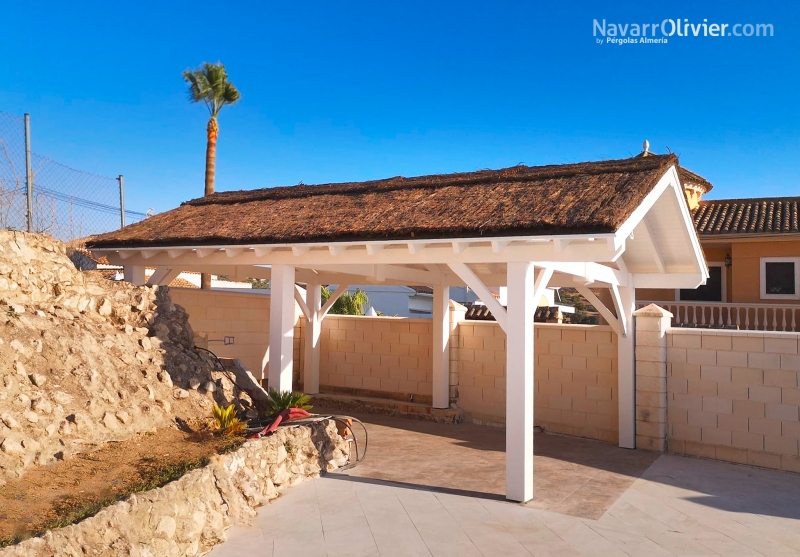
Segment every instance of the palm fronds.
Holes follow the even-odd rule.
[[[218,429],[225,435],[233,435],[242,431],[245,429],[245,425],[236,415],[235,405],[232,404],[227,407],[222,407],[214,403],[213,406],[213,416],[217,423]]]
[[[268,393],[270,398],[267,402],[267,407],[266,412],[268,416],[272,417],[276,416],[285,410],[292,408],[300,408],[304,410],[309,410],[313,408],[309,403],[311,397],[302,393],[297,393],[290,391],[278,391],[270,387]]]
[[[192,102],[205,104],[209,110],[211,116],[216,117],[223,106],[235,104],[239,99],[241,95],[232,82],[230,82],[224,65],[219,62],[215,64],[204,63],[197,69],[184,71],[183,76],[189,87],[189,98]]]

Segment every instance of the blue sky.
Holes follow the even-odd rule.
[[[128,209],[162,211],[203,193],[206,110],[188,103],[180,72],[203,61],[223,61],[243,100],[221,113],[217,174],[217,190],[370,179],[384,177],[627,157],[636,154],[646,137],[656,153],[669,149],[680,155],[682,164],[715,183],[714,197],[800,195],[800,4],[793,2],[695,2],[689,3],[605,2],[438,3],[326,2],[174,2],[14,3],[4,5],[4,27],[0,42],[0,112],[31,113],[34,150],[69,166],[109,176],[125,174]],[[641,24],[673,18],[724,23],[773,23],[774,38],[675,38],[665,45],[598,45],[592,35],[592,19]]]

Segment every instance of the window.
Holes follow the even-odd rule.
[[[719,302],[725,301],[725,270],[724,263],[709,263],[709,277],[705,285],[702,285],[695,289],[681,289],[678,293],[678,301],[696,301]]]
[[[762,299],[800,299],[799,278],[798,273],[800,269],[800,258],[783,257],[761,258],[761,271],[760,290]]]

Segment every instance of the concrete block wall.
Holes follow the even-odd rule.
[[[270,296],[262,293],[225,292],[218,290],[210,290],[170,288],[170,293],[174,303],[183,306],[189,314],[189,321],[196,335],[208,342],[208,349],[221,357],[238,358],[255,377],[261,379],[266,377],[268,359]],[[299,374],[300,364],[300,340],[299,329],[295,328],[295,374]],[[225,345],[224,340],[225,336],[233,338],[233,343]]]
[[[534,328],[535,334],[534,409],[535,423],[549,431],[613,442],[618,442],[617,353],[617,338],[609,326],[538,324]],[[505,334],[496,322],[467,322],[459,323],[459,341],[458,404],[475,422],[505,424]]]
[[[668,448],[670,452],[800,472],[800,334],[792,333],[679,329],[669,329],[667,336],[668,413]]]
[[[386,317],[366,317],[329,315],[322,321],[320,364],[320,384],[323,391],[326,386],[392,393],[406,399],[408,395],[432,396],[432,321],[428,319],[413,319]]]

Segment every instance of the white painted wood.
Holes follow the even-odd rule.
[[[167,255],[171,258],[175,258],[190,252],[190,250],[186,249],[169,249],[171,250],[167,250]]]
[[[144,249],[140,252],[143,259],[150,259],[155,256],[162,252],[162,250],[154,249]]]
[[[510,243],[510,241],[504,240],[492,240],[491,243],[491,248],[494,253],[501,253]]]
[[[232,258],[237,256],[241,254],[245,251],[245,248],[241,247],[230,247],[225,249],[225,253],[228,258]]]
[[[593,305],[612,328],[618,336],[622,334],[618,320],[614,314],[587,286],[575,284],[575,287],[577,291]]]
[[[304,295],[299,286],[295,285],[294,292],[294,298],[301,310],[304,316],[307,320],[311,320],[311,311],[304,298]],[[306,293],[307,296],[307,290]]]
[[[272,246],[258,246],[254,248],[254,253],[257,258],[260,258],[265,256],[273,251],[273,250]]]
[[[181,273],[181,269],[173,269],[162,267],[158,267],[148,280],[146,285],[156,285],[161,286],[168,285]]]
[[[138,286],[144,285],[147,281],[146,276],[146,266],[123,265],[123,270],[124,280]]]
[[[659,273],[666,273],[666,265],[660,251],[647,217],[642,220],[643,229],[646,239],[649,244],[651,253]]]
[[[366,249],[367,255],[372,256],[376,255],[376,254],[382,250],[386,246],[379,244],[366,244]]]
[[[311,246],[303,244],[297,244],[292,246],[291,247],[291,251],[295,257],[301,256],[309,252],[311,248]]]
[[[282,391],[292,391],[292,385],[294,324],[295,326],[295,267],[287,265],[274,265],[272,269],[270,298],[270,323],[269,368],[268,377],[269,387]]]
[[[619,447],[635,449],[635,349],[633,327],[629,324],[629,335],[618,335],[618,383],[619,417]],[[630,287],[621,287],[619,291],[619,302],[618,313],[620,320],[632,325],[635,308],[635,289]]]
[[[502,329],[507,332],[507,319],[506,310],[497,300],[490,291],[471,269],[465,263],[448,263],[451,270],[473,290],[478,297],[486,306]]]
[[[508,307],[506,395],[506,498],[513,501],[525,502],[533,499],[534,469],[534,317],[536,302],[534,298],[533,264],[526,262],[510,262],[508,266]]]
[[[339,297],[346,292],[349,285],[347,284],[339,284],[336,289],[331,295],[326,302],[320,309],[320,320],[322,320]]]
[[[449,384],[450,350],[449,287],[436,285],[433,288],[433,345],[432,349],[433,367],[433,382],[432,389],[433,407],[438,408],[449,408],[450,401]]]
[[[329,247],[330,254],[333,256],[337,256],[344,252],[346,250],[347,246],[339,244],[331,244]]]
[[[220,251],[219,248],[198,248],[196,251],[197,258],[203,259],[212,255]]]
[[[616,309],[619,326],[618,334],[623,337],[628,336],[630,320],[625,310],[625,305],[623,301],[620,288],[615,285],[611,285],[611,291],[612,299]]]
[[[459,254],[470,247],[470,246],[469,242],[463,242],[454,241],[452,244],[453,251],[455,254]]]
[[[308,283],[306,293],[306,303],[310,316],[306,320],[305,335],[303,379],[303,386],[305,394],[314,394],[319,393],[320,352],[321,324],[324,317],[321,311],[321,284]]]

